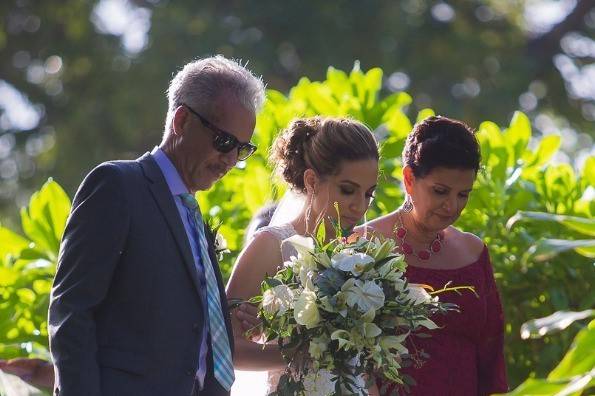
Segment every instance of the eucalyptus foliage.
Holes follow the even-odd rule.
[[[560,147],[560,135],[533,136],[529,119],[518,111],[505,128],[487,120],[476,127],[484,164],[467,207],[455,226],[480,236],[489,247],[506,315],[506,356],[512,385],[518,384],[532,373],[543,379],[564,355],[578,330],[574,325],[564,332],[547,336],[539,340],[522,340],[519,333],[523,322],[561,310],[582,311],[595,307],[595,273],[593,266],[593,216],[595,212],[595,157],[588,158],[578,172],[569,164],[554,164],[551,160]],[[282,195],[285,187],[272,176],[272,165],[267,162],[269,148],[275,136],[295,117],[318,115],[350,116],[362,121],[372,128],[382,145],[381,174],[377,194],[366,216],[372,218],[398,208],[402,200],[400,155],[407,135],[416,121],[435,113],[427,108],[416,114],[407,114],[412,98],[405,92],[382,95],[382,70],[375,68],[363,73],[357,64],[350,73],[329,67],[325,81],[311,81],[304,77],[286,94],[269,89],[265,106],[258,116],[254,140],[260,149],[245,164],[241,164],[211,189],[198,195],[201,207],[212,218],[222,223],[219,232],[226,238],[231,252],[222,262],[222,270],[226,276],[243,243],[244,229],[257,209]],[[48,292],[54,270],[60,237],[70,204],[67,197],[55,182],[49,181],[32,197],[29,207],[22,212],[22,232],[0,228],[0,357],[41,353],[47,346],[46,316]]]

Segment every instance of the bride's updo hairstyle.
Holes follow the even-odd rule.
[[[469,169],[478,172],[480,168],[481,156],[480,146],[472,129],[463,122],[445,117],[437,116],[432,116],[416,124],[413,129],[407,137],[402,156],[403,164],[410,166],[415,177],[422,178],[428,175],[434,168],[441,167],[452,169]]]
[[[315,116],[316,117],[294,119],[290,124],[276,139],[272,146],[271,161],[277,171],[295,192],[305,192],[304,173],[307,169],[313,169],[321,179],[339,173],[343,161],[355,161],[371,159],[379,160],[378,146],[375,138],[371,131],[362,123],[348,118],[339,118]]]

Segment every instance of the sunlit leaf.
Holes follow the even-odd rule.
[[[559,311],[549,316],[542,318],[530,320],[521,326],[521,338],[525,339],[530,338],[540,338],[546,335],[563,330],[576,321],[595,316],[595,310],[586,310],[581,312]]]
[[[430,117],[435,115],[435,113],[433,109],[428,108],[424,108],[418,112],[416,119],[416,123],[418,123]]]
[[[513,225],[519,221],[530,221],[534,220],[541,221],[550,221],[558,223],[572,230],[591,236],[595,237],[595,219],[591,218],[585,218],[581,217],[560,215],[540,212],[518,211],[514,216],[509,219],[506,225],[507,229],[511,229]]]
[[[0,258],[4,257],[8,254],[16,255],[18,253],[23,249],[28,246],[29,242],[28,240],[7,228],[0,226]]]
[[[563,252],[570,250],[574,250],[578,248],[589,248],[587,249],[595,248],[595,239],[587,240],[573,240],[551,239],[541,238],[534,245],[529,248],[528,252],[529,258],[538,261],[546,261]]]
[[[512,161],[507,165],[512,166],[517,159],[520,158],[524,151],[531,136],[531,126],[530,121],[526,115],[520,111],[516,111],[513,116],[509,127],[504,134],[504,138],[509,146],[512,147],[514,156],[510,160]]]
[[[574,340],[571,347],[560,363],[548,376],[548,380],[554,380],[567,379],[577,375],[582,375],[591,372],[595,369],[595,343],[595,320],[592,320],[587,327],[583,328],[577,335]]]

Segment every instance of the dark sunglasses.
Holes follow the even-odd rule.
[[[200,120],[203,125],[214,133],[213,141],[213,145],[216,150],[222,153],[228,153],[237,147],[238,153],[238,161],[244,161],[256,151],[257,147],[250,143],[245,143],[239,142],[235,136],[227,132],[222,130],[214,125],[201,115],[189,106],[185,104],[182,105],[186,108]]]

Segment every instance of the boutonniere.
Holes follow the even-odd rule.
[[[207,218],[205,221],[205,225],[208,231],[210,241],[213,244],[214,250],[218,260],[221,261],[224,254],[230,253],[226,239],[223,236],[219,231],[220,225],[221,227],[221,222],[215,221],[213,219]]]

